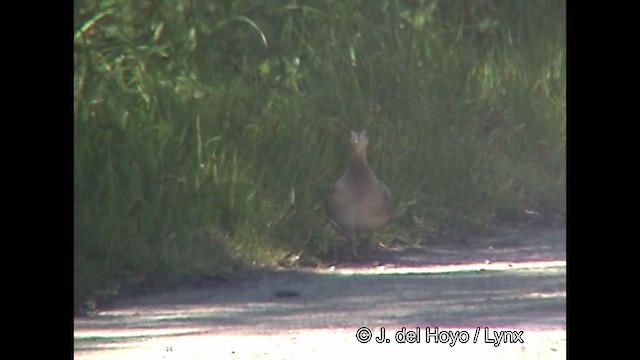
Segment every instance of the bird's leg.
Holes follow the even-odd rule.
[[[352,243],[352,255],[354,259],[356,259],[358,258],[357,247],[357,240],[356,242],[354,238],[354,241]]]
[[[338,254],[337,243],[335,239],[335,237],[332,242],[331,250],[333,253],[333,257],[332,264],[335,265],[337,264],[338,260]]]
[[[358,244],[358,234],[356,233],[349,239],[351,240],[352,250],[352,255],[354,259],[358,259],[358,250],[357,252]]]
[[[369,255],[370,254],[372,249],[371,248],[372,244],[371,243],[372,234],[368,232],[363,232],[358,234],[358,239],[357,246],[361,255],[365,257]]]

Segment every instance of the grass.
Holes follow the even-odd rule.
[[[304,250],[307,256],[322,255],[333,234],[326,226],[320,206],[326,186],[339,177],[348,159],[348,134],[352,128],[366,128],[370,138],[369,160],[379,177],[391,188],[398,202],[398,214],[387,234],[445,229],[472,230],[503,221],[527,221],[534,212],[544,218],[563,217],[565,197],[565,137],[566,119],[565,4],[561,1],[272,1],[177,2],[83,1],[75,2],[74,172],[75,282],[78,295],[121,286],[123,273],[140,274],[155,284],[194,274],[225,274],[244,267],[272,265],[289,252]]]

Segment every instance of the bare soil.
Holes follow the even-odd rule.
[[[74,318],[74,357],[80,359],[137,358],[154,359],[276,359],[379,358],[418,355],[422,358],[560,359],[566,356],[566,229],[509,229],[498,234],[472,237],[464,240],[379,250],[363,261],[340,263],[334,267],[282,269],[252,273],[242,279],[223,283],[187,287],[152,294],[124,297],[93,315]]]

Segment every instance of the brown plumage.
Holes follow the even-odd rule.
[[[386,226],[392,215],[394,206],[391,192],[376,176],[368,164],[366,156],[368,141],[365,131],[357,132],[352,130],[351,135],[352,155],[349,163],[343,174],[330,188],[325,201],[325,210],[333,225],[351,241],[353,257],[357,257],[357,247],[360,239],[369,239],[373,232]]]

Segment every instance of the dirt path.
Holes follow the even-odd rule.
[[[566,358],[566,232],[563,228],[546,230],[507,231],[497,236],[472,238],[462,243],[437,244],[398,251],[387,251],[359,264],[341,264],[335,268],[283,270],[256,274],[242,281],[194,289],[184,289],[118,300],[112,307],[93,316],[74,320],[74,357],[78,359],[144,358],[149,359],[320,359],[335,358],[382,358],[417,354],[421,358],[562,359]],[[377,342],[383,327],[386,339]],[[399,343],[404,339],[415,343]]]

